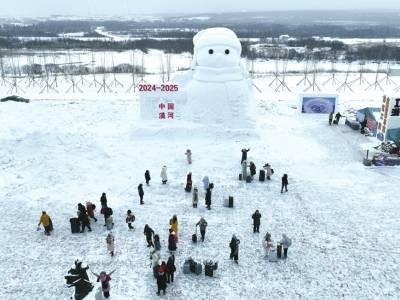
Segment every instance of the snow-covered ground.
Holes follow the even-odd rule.
[[[400,295],[400,233],[399,217],[400,169],[395,167],[364,167],[361,162],[365,147],[377,144],[376,139],[365,137],[345,126],[328,127],[327,116],[300,115],[296,109],[297,95],[304,87],[291,92],[276,93],[268,85],[272,77],[256,79],[262,93],[255,92],[258,108],[255,128],[235,131],[215,126],[206,126],[175,122],[140,121],[139,106],[134,95],[124,93],[93,94],[41,94],[36,89],[25,93],[35,100],[29,104],[0,102],[0,196],[3,212],[0,224],[1,263],[0,280],[0,299],[68,299],[73,290],[67,288],[63,277],[77,257],[82,257],[94,272],[117,270],[111,282],[113,299],[156,299],[156,284],[150,268],[149,251],[144,241],[143,228],[147,223],[160,235],[162,242],[162,259],[167,259],[166,244],[170,216],[177,214],[180,224],[178,249],[176,257],[177,272],[175,283],[168,287],[165,299],[297,299],[329,299],[333,298],[362,299],[398,299]],[[116,256],[112,258],[107,254],[105,239],[107,233],[100,214],[98,223],[92,223],[93,232],[72,235],[68,219],[75,216],[77,203],[91,200],[100,208],[99,197],[105,191],[115,215]],[[259,168],[268,161],[276,171],[271,182],[238,182],[240,150],[244,147],[250,147],[249,157]],[[208,175],[215,184],[211,212],[204,208],[204,192],[200,194],[200,208],[191,208],[191,195],[184,192],[186,173],[193,172],[194,183],[200,187],[202,177]],[[272,264],[265,259],[261,241],[268,230],[276,243],[284,232],[294,240],[287,260]],[[352,92],[341,93],[341,109],[371,105],[380,106],[382,91],[365,91],[365,86]],[[220,263],[216,278],[183,274],[181,268],[185,259],[190,256],[199,261],[212,258]],[[35,230],[42,210],[46,210],[53,220],[55,229],[50,238]],[[196,223],[203,215],[209,224],[205,242],[193,245],[191,239]],[[234,232],[241,240],[238,266],[229,260],[229,241]],[[151,185],[145,188],[144,205],[140,207],[136,186],[144,180],[145,169],[150,169],[152,177]],[[258,208],[262,215],[260,234],[253,234],[251,215]],[[128,231],[125,220],[126,209],[132,209],[136,217],[135,232]],[[285,173],[289,174],[289,192],[282,195],[280,191],[280,177]],[[169,180],[166,186],[161,185],[159,174],[163,165],[167,165]],[[235,197],[235,209],[223,208],[223,199],[230,195]],[[193,165],[187,165],[184,153],[188,147],[193,151]],[[302,78],[298,76],[288,78],[292,87]],[[326,86],[323,92],[331,92]]]

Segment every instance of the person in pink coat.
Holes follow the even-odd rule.
[[[110,232],[107,236],[106,240],[107,246],[107,250],[110,252],[111,256],[114,256],[115,246],[115,239],[112,233]]]
[[[109,281],[111,281],[111,275],[117,270],[113,270],[112,272],[108,274],[104,271],[102,271],[99,275],[93,272],[91,273],[97,277],[97,282],[101,282],[101,289],[103,293],[104,298],[108,299],[110,296],[110,286]]]

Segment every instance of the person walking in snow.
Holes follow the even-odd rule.
[[[208,187],[206,192],[205,199],[205,203],[207,207],[208,211],[209,210],[211,209],[210,205],[211,207],[211,191],[210,187]]]
[[[144,194],[143,188],[142,184],[139,184],[138,187],[138,192],[140,199],[140,205],[144,204],[143,200]]]
[[[192,188],[192,174],[190,171],[187,176],[187,178],[185,190],[187,192],[191,192]]]
[[[167,173],[167,167],[164,165],[161,172],[160,176],[162,179],[162,184],[166,184],[168,180]]]
[[[282,192],[283,194],[283,191],[284,187],[286,192],[288,191],[287,187],[288,183],[288,175],[286,174],[284,174],[282,178],[281,194]]]
[[[151,179],[150,173],[149,170],[146,170],[144,175],[145,177],[146,185],[149,185],[149,183]]]
[[[242,174],[243,180],[246,180],[247,176],[247,166],[248,168],[247,162],[248,161],[244,160],[242,162]]]
[[[334,124],[338,125],[339,123],[339,121],[342,116],[339,111],[335,116],[335,120]]]
[[[45,211],[42,211],[42,214],[39,221],[38,226],[39,230],[40,225],[42,224],[45,230],[45,235],[50,236],[50,233],[53,229],[51,218],[47,214]]]
[[[250,174],[253,179],[254,175],[256,175],[256,164],[255,166],[254,162],[250,162]]]
[[[273,170],[269,164],[268,163],[264,165],[263,168],[265,171],[266,172],[266,176],[267,180],[271,180],[271,176],[273,175]]]
[[[130,229],[134,229],[134,226],[133,228],[132,224],[135,220],[135,216],[133,215],[131,210],[127,210],[126,223],[128,224],[128,228]]]
[[[166,267],[166,265],[164,261],[163,261],[159,269],[158,268],[157,281],[157,286],[158,288],[157,295],[160,295],[160,293],[162,290],[164,295],[165,295],[167,286]]]
[[[106,193],[103,192],[100,199],[101,205],[102,208],[107,207],[107,200]]]
[[[198,225],[200,229],[201,239],[203,243],[204,241],[205,236],[207,225],[208,227],[208,224],[204,218],[202,216],[199,221],[196,224],[197,227]]]
[[[292,244],[292,240],[289,238],[288,238],[286,234],[282,234],[282,238],[280,242],[281,246],[282,245],[284,253],[284,258],[286,259],[287,257],[288,249],[291,245]]]
[[[146,224],[144,228],[144,235],[146,236],[147,246],[148,247],[152,247],[150,246],[154,247],[154,245],[152,239],[152,238],[154,234],[154,232],[152,228]]]
[[[92,231],[90,225],[89,216],[88,218],[87,212],[84,206],[80,203],[78,205],[78,213],[77,211],[78,218],[80,222],[82,227],[80,232],[83,233],[86,226],[88,229],[88,231]]]
[[[209,182],[209,178],[210,177],[206,176],[202,179],[203,185],[204,190],[207,190],[209,188],[210,180]]]
[[[259,233],[259,231],[261,215],[259,212],[259,210],[256,210],[255,213],[253,213],[252,217],[253,221],[253,233]]]
[[[161,246],[160,239],[158,234],[155,234],[154,237],[154,249],[159,252],[161,250]]]
[[[177,250],[176,241],[175,232],[171,229],[170,228],[170,232],[168,240],[168,249],[171,253],[172,254]]]
[[[198,190],[197,186],[194,186],[193,190],[192,199],[193,208],[197,208],[198,202]]]
[[[153,252],[152,250],[150,257],[151,261],[151,265],[150,265],[153,271],[153,274],[154,278],[158,278],[157,277],[158,270],[160,266],[160,255],[158,251],[154,250]]]
[[[115,251],[115,238],[111,231],[107,236],[106,239],[107,249],[110,253],[113,258]]]
[[[103,192],[100,199],[101,205],[101,209],[100,213],[104,215],[104,219],[105,223],[104,226],[106,226],[106,221],[107,217],[106,216],[107,200],[106,193]]]
[[[86,201],[86,207],[87,213],[90,218],[95,220],[95,222],[97,222],[97,218],[94,215],[94,211],[96,207],[95,204],[92,203],[88,201],[87,203]]]
[[[108,230],[112,230],[112,229],[114,225],[113,219],[112,214],[113,216],[113,212],[112,208],[108,207],[105,208],[105,213],[106,225]]]
[[[265,253],[268,257],[269,256],[269,252],[274,248],[273,242],[271,236],[272,235],[268,232],[267,232],[264,238],[262,243],[264,250],[265,248]]]
[[[240,240],[234,235],[233,235],[230,243],[229,246],[231,250],[230,255],[230,259],[234,259],[235,263],[238,263],[238,259],[239,249]]]
[[[332,125],[333,117],[333,113],[334,115],[333,110],[329,115],[329,125]]]
[[[251,151],[249,150],[251,149],[246,149],[244,148],[240,151],[242,152],[241,163],[242,164],[244,160],[247,160],[247,152]]]
[[[186,154],[188,164],[192,164],[192,153],[190,149],[187,149],[185,153],[185,156]]]
[[[111,276],[116,270],[113,270],[112,272],[108,274],[104,271],[101,272],[100,275],[97,274],[93,272],[91,273],[97,277],[97,282],[101,281],[101,287],[103,294],[104,298],[108,299],[110,296],[110,286]]]
[[[174,281],[174,274],[176,270],[175,263],[175,257],[174,255],[170,255],[169,257],[166,265],[167,269],[167,283],[173,283]]]
[[[178,229],[179,225],[178,220],[176,215],[172,215],[174,216],[170,219],[169,224],[170,224],[170,228],[175,234],[176,243],[178,240]]]

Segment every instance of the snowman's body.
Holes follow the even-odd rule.
[[[193,40],[194,46],[194,55],[191,70],[182,76],[178,80],[186,95],[186,101],[182,114],[183,119],[203,123],[219,123],[228,124],[233,126],[243,124],[247,119],[247,111],[252,94],[251,89],[251,81],[245,68],[242,66],[240,57],[241,53],[241,44],[234,32],[226,28],[212,28],[198,32]]]

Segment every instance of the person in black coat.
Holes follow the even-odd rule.
[[[339,111],[335,116],[336,125],[337,124],[338,124],[340,119],[342,116]]]
[[[175,232],[172,231],[172,229],[170,229],[170,232],[168,240],[168,250],[172,252],[175,251],[176,251],[177,247],[176,245],[176,241]]]
[[[101,197],[100,199],[102,209],[103,207],[107,207],[107,200],[106,193],[103,192]]]
[[[172,255],[168,258],[167,265],[167,283],[170,283],[174,281],[174,274],[176,270],[175,263],[174,265],[175,260],[175,256],[173,255]]]
[[[249,150],[251,149],[246,149],[244,148],[240,151],[242,152],[241,165],[245,159],[247,162],[247,152],[251,151]]]
[[[253,179],[254,175],[256,175],[256,167],[254,163],[255,162],[250,162],[250,174]]]
[[[152,247],[150,246],[154,247],[153,240],[152,242],[152,237],[154,234],[154,232],[152,228],[146,224],[144,228],[144,234],[146,237],[147,245],[148,243],[147,247]]]
[[[149,182],[151,179],[149,170],[146,170],[144,177],[145,176],[146,185],[149,185]]]
[[[187,180],[185,190],[187,192],[191,192],[192,188],[192,174],[190,171],[187,176]]]
[[[106,226],[106,215],[107,201],[106,193],[103,192],[100,199],[101,205],[101,209],[100,213],[104,215],[104,218],[105,222],[104,226]]]
[[[235,263],[238,263],[238,258],[239,248],[240,240],[234,235],[233,235],[230,243],[229,246],[231,250],[230,257],[230,259],[234,259]]]
[[[158,289],[157,296],[158,294],[159,296],[162,289],[164,296],[166,292],[167,282],[166,272],[162,269],[164,268],[160,268],[158,273],[157,276],[157,285]],[[163,262],[164,264],[166,263],[164,262]]]
[[[284,187],[286,192],[288,191],[287,187],[288,183],[288,175],[286,174],[284,174],[282,178],[281,194],[282,192],[283,194],[283,191]]]
[[[82,234],[84,231],[85,227],[87,227],[89,231],[92,231],[90,225],[89,216],[88,218],[87,212],[85,206],[80,203],[78,205],[78,218],[80,222],[82,227],[81,232]]]
[[[140,199],[140,203],[141,205],[145,203],[143,201],[144,193],[142,184],[139,184],[138,187],[138,192]]]
[[[207,191],[205,197],[205,203],[207,207],[207,209],[211,210],[210,209],[211,203],[211,188],[209,187],[208,186]]]
[[[253,212],[252,218],[253,220],[253,233],[259,233],[259,231],[261,215],[257,209],[254,214]]]

